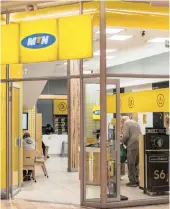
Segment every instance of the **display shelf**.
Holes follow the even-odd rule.
[[[68,116],[66,115],[54,115],[54,130],[56,134],[60,135],[67,134],[68,132]]]

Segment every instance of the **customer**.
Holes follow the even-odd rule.
[[[125,144],[127,148],[127,159],[128,171],[129,183],[126,184],[126,186],[130,187],[134,187],[138,186],[139,183],[138,178],[138,173],[139,155],[139,144],[138,140],[139,140],[138,136],[141,134],[141,130],[139,125],[136,121],[132,120],[130,120],[128,116],[123,116],[121,119],[122,132],[123,136],[122,137],[121,142]]]
[[[45,134],[47,134],[48,135],[54,133],[54,130],[50,124],[47,124],[45,131],[44,135]],[[42,140],[42,146],[43,154],[45,157],[45,150],[46,148],[44,143]],[[49,158],[49,156],[46,157]]]
[[[32,140],[30,135],[27,131],[25,134],[24,132],[23,139],[23,146],[25,150],[31,150],[35,149],[35,141],[33,139]],[[29,171],[23,170],[23,173],[24,181],[29,181],[31,180],[32,170],[27,170]]]

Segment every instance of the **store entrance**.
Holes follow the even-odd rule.
[[[161,129],[165,130],[168,125],[164,126],[164,119],[168,118],[168,112],[160,113],[160,117],[158,117],[159,103],[152,103],[152,109],[148,109],[148,101],[142,97],[148,95],[157,98],[157,95],[164,95],[164,98],[168,98],[167,93],[169,87],[153,90],[151,86],[161,83],[158,78],[157,83],[151,83],[144,85],[133,86],[130,81],[127,86],[120,89],[120,85],[124,87],[124,80],[121,78],[117,79],[107,78],[106,91],[106,97],[101,102],[101,87],[99,78],[94,76],[89,78],[83,77],[80,88],[82,93],[80,105],[81,112],[80,123],[81,135],[80,145],[77,144],[80,163],[79,172],[67,172],[68,160],[67,156],[57,156],[49,153],[49,157],[45,162],[49,178],[44,175],[42,167],[36,167],[36,178],[37,182],[32,181],[28,182],[22,182],[23,168],[19,168],[18,161],[22,167],[23,153],[23,145],[18,138],[22,139],[25,131],[31,133],[31,137],[36,140],[36,148],[41,149],[41,143],[43,138],[42,133],[43,126],[41,121],[40,104],[42,105],[42,101],[47,95],[42,94],[43,90],[39,88],[39,96],[34,101],[31,97],[36,94],[36,89],[33,83],[40,87],[45,80],[39,81],[35,79],[34,81],[20,81],[13,83],[9,83],[13,90],[8,92],[12,97],[10,104],[12,127],[10,126],[10,130],[13,135],[11,142],[13,147],[13,155],[15,160],[11,168],[12,172],[10,174],[15,186],[16,192],[12,192],[15,199],[26,199],[39,201],[58,202],[91,206],[100,207],[102,202],[107,205],[104,207],[119,206],[125,206],[128,204],[133,204],[137,201],[139,205],[144,201],[147,203],[158,201],[167,201],[167,193],[161,194],[152,197],[144,193],[146,184],[145,166],[140,163],[139,187],[131,188],[125,186],[129,181],[127,173],[127,164],[125,160],[122,164],[120,137],[120,117],[126,115],[131,119],[136,121],[141,125],[143,139],[140,139],[140,152],[144,152],[139,156],[144,165],[145,157],[153,154],[158,157],[158,150],[142,150],[144,143],[147,127],[156,130]],[[169,171],[165,169],[166,162],[161,163],[161,178],[153,181],[160,184],[164,180],[169,180],[168,175]],[[135,94],[139,98],[141,103],[139,110],[135,112],[128,101],[130,97],[136,99]],[[169,150],[166,145],[162,151],[161,156],[165,155],[164,160]],[[27,126],[23,122],[23,113],[28,115]],[[48,136],[50,140],[57,139],[57,144],[59,141],[59,137],[65,135],[55,136]],[[35,110],[27,110],[30,108],[23,107],[23,103],[32,106]],[[105,115],[106,122],[104,126],[100,126]],[[106,109],[101,109],[101,104],[106,102]],[[51,145],[51,152],[59,145]],[[164,142],[168,136],[168,131],[163,137]],[[159,178],[157,170],[154,177]],[[166,102],[162,111],[166,111]],[[20,126],[21,134],[17,130]],[[31,89],[33,85],[34,90],[34,94]],[[140,104],[135,100],[135,105]],[[49,108],[45,105],[45,111]],[[154,161],[161,158],[153,158]],[[146,107],[145,111],[140,108]],[[143,90],[137,92],[139,88]],[[20,111],[20,117],[17,116]],[[36,135],[33,134],[36,129]],[[24,91],[26,87],[28,91]],[[70,112],[68,110],[68,118]],[[160,136],[159,132],[155,132]],[[152,170],[146,171],[150,173]],[[16,180],[20,178],[20,182]],[[165,183],[164,187],[168,186]],[[62,145],[60,149],[62,152]],[[165,176],[167,178],[161,179]],[[153,110],[158,112],[152,112]]]
[[[40,81],[36,80],[32,81],[10,82],[9,85],[12,86],[12,92],[10,87],[9,93],[12,98],[10,105],[11,112],[9,112],[11,119],[11,125],[8,131],[12,133],[11,148],[13,151],[10,157],[12,159],[11,170],[9,173],[12,183],[12,197],[16,200],[23,200],[53,202],[59,202],[69,204],[80,204],[80,182],[78,169],[73,172],[68,171],[69,164],[68,141],[68,123],[67,123],[69,116],[68,108],[67,81],[66,79],[62,80],[57,79],[55,80],[48,80]],[[35,146],[35,158],[34,167],[31,167],[30,162],[32,155],[30,147]],[[24,171],[28,172],[34,168],[35,170],[30,175],[35,179],[27,180],[24,176]],[[50,124],[53,130],[52,132],[47,133],[47,124]],[[48,148],[47,154],[43,152],[43,148],[42,143],[44,143],[45,149]],[[29,132],[30,136],[26,140],[23,136]],[[63,95],[59,94],[58,91],[59,86],[63,93]],[[40,161],[45,158],[44,162],[45,168]],[[28,140],[31,144],[31,146],[26,143]],[[33,85],[34,92],[32,92],[32,87]],[[64,108],[61,107],[65,104]],[[63,116],[65,120],[63,121]]]

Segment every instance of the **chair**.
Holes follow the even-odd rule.
[[[45,151],[45,156],[43,157],[36,157],[35,162],[36,165],[41,165],[43,171],[45,176],[48,178],[49,177],[48,174],[45,164],[45,162],[47,159],[48,154],[49,146],[46,146]]]
[[[24,149],[23,156],[23,170],[30,170],[34,171],[32,173],[32,177],[35,182],[36,182],[35,173],[35,164],[36,150],[28,150]]]

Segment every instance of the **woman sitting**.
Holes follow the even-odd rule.
[[[23,146],[25,150],[31,150],[35,149],[35,142],[31,137],[31,136],[27,131],[25,134],[24,132],[23,139]],[[22,180],[26,181],[30,181],[31,180],[32,170],[27,170],[29,171],[23,170],[23,177],[24,179]]]

